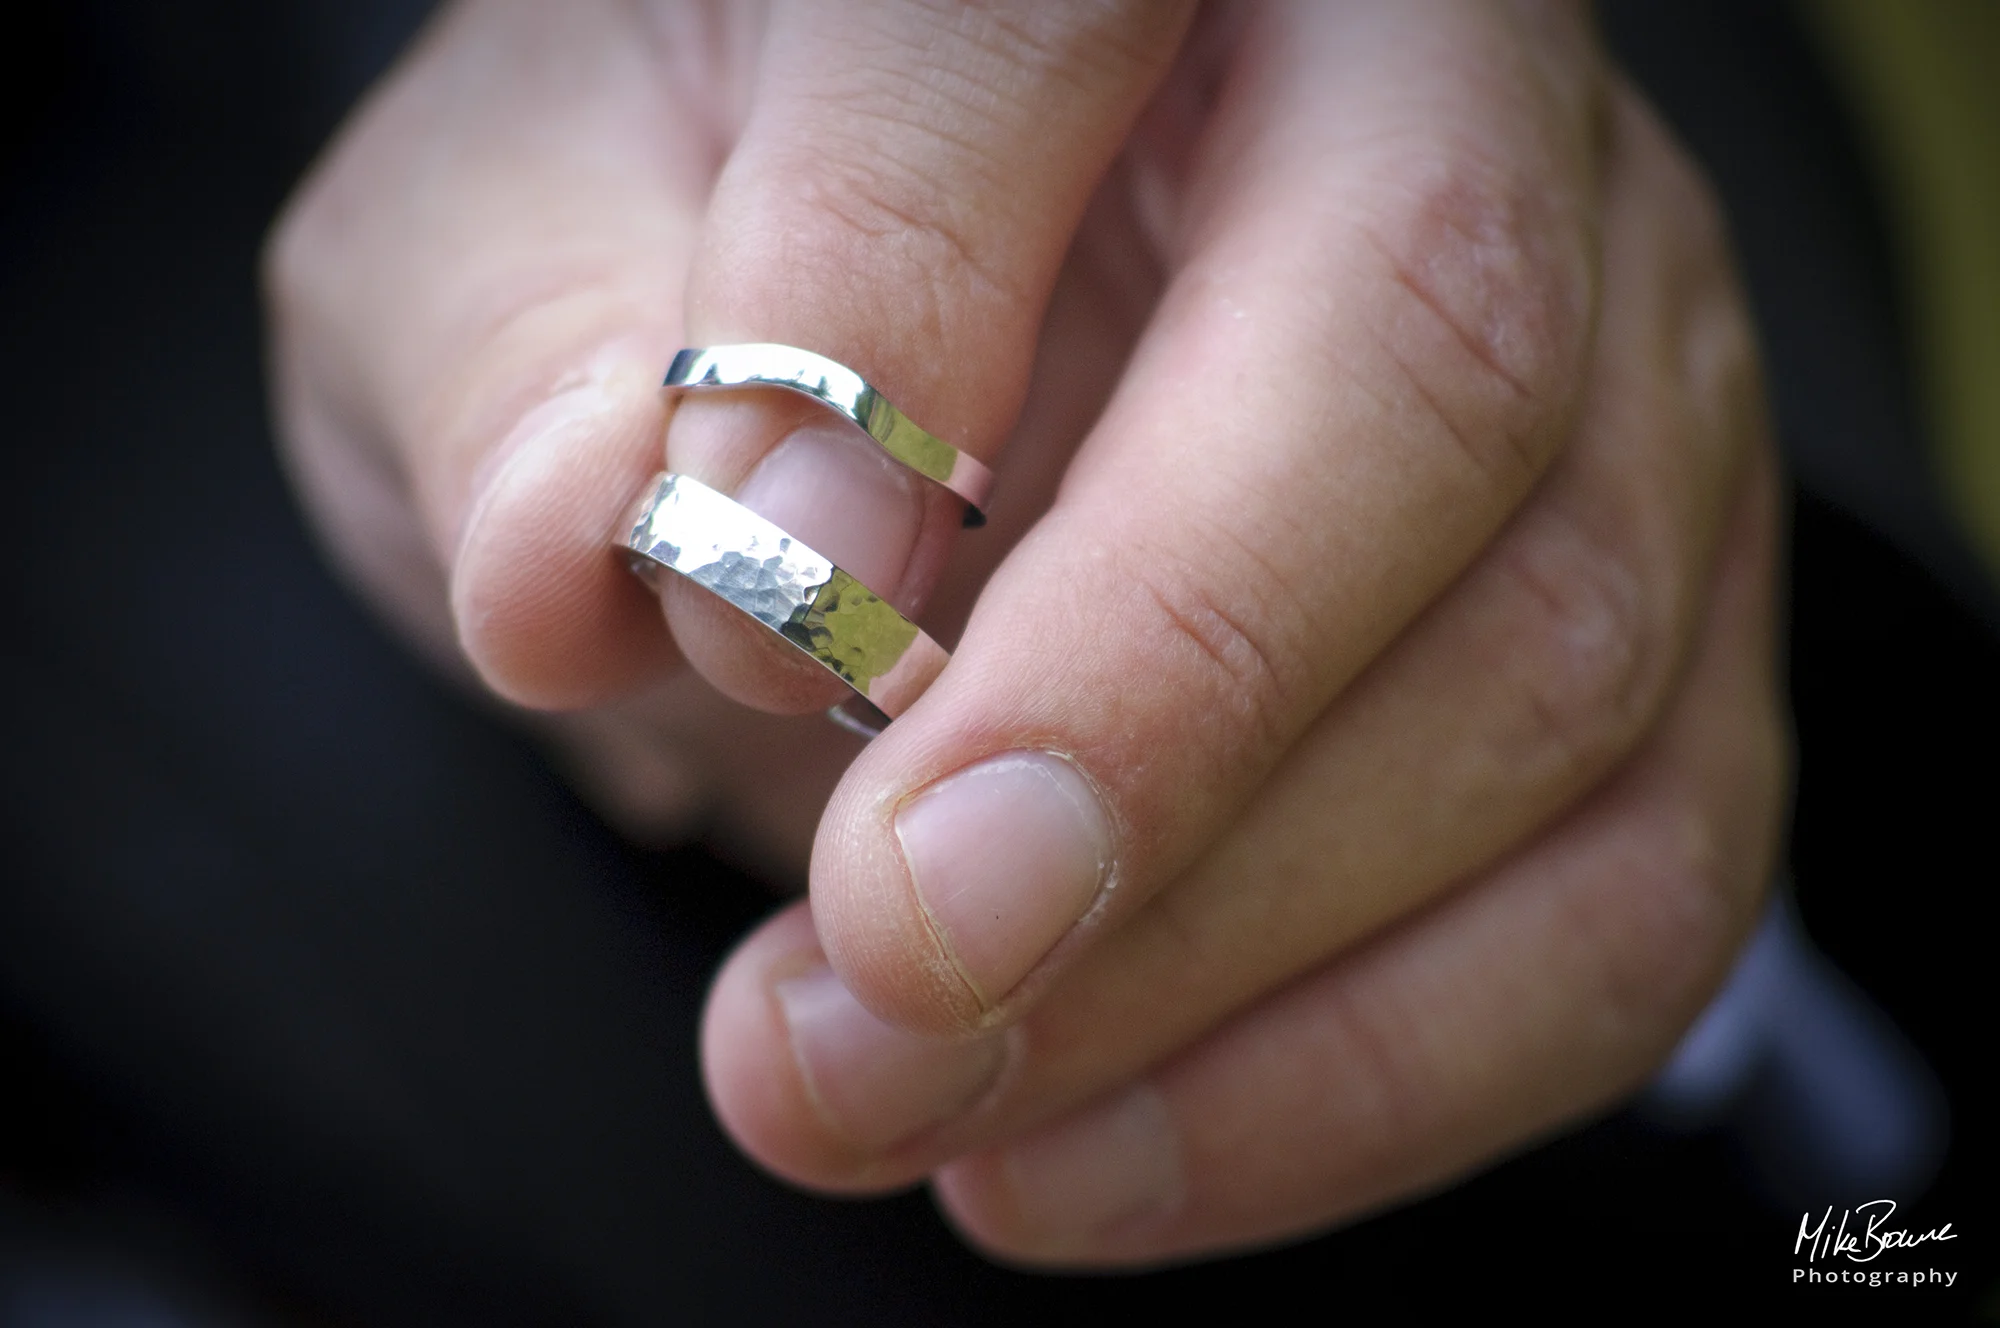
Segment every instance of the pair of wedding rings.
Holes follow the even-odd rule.
[[[949,655],[915,624],[827,558],[734,500],[685,475],[661,473],[624,526],[621,544],[636,572],[651,581],[663,567],[701,585],[767,628],[854,689],[856,696],[828,713],[843,726],[870,737],[914,703],[946,664]],[[681,350],[669,367],[664,386],[674,393],[715,388],[771,387],[805,394],[849,420],[893,458],[966,501],[966,526],[981,525],[993,478],[991,470],[915,424],[850,368],[812,352],[778,344],[756,343]]]

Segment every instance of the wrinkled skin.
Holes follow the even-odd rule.
[[[1776,482],[1747,315],[1708,191],[1568,3],[1032,4],[973,9],[903,0],[738,5],[488,2],[449,8],[351,122],[285,213],[267,255],[278,411],[292,473],[338,564],[431,657],[530,715],[612,820],[653,840],[706,832],[809,896],[758,928],[723,968],[705,1016],[703,1066],[715,1111],[746,1153],[799,1185],[851,1193],[930,1181],[966,1238],[1012,1261],[1113,1266],[1198,1256],[1309,1231],[1436,1185],[1614,1101],[1644,1079],[1715,988],[1759,908],[1784,793],[1785,747],[1772,655]],[[697,589],[670,582],[657,599],[607,549],[619,517],[663,464],[741,496],[957,645],[953,664],[915,708],[866,748],[811,715],[840,689]],[[859,369],[916,419],[1001,472],[991,526],[961,534],[957,507],[784,393],[707,393],[670,410],[656,381],[675,348],[755,339],[808,346]]]

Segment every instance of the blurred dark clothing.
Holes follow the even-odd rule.
[[[15,503],[1,528],[0,721],[0,1316],[112,1324],[120,1296],[156,1295],[187,1323],[629,1324],[665,1322],[1015,1323],[1060,1312],[1259,1311],[1295,1291],[1334,1315],[1584,1303],[1615,1314],[1670,1304],[1798,1305],[1788,1279],[1798,1214],[1771,1204],[1719,1134],[1675,1139],[1620,1115],[1516,1158],[1441,1196],[1294,1248],[1142,1277],[1039,1277],[996,1268],[960,1247],[921,1194],[870,1203],[820,1201],[769,1182],[734,1153],[708,1115],[696,1073],[695,1026],[706,981],[726,949],[773,901],[698,851],[646,855],[609,835],[504,724],[430,678],[328,578],[276,470],[264,415],[253,263],[267,221],[347,105],[421,17],[406,4],[97,4],[39,9],[6,45],[1,282]],[[1807,930],[1894,1016],[1946,1082],[1957,1127],[1942,1177],[1917,1210],[1970,1236],[1948,1249],[1959,1285],[1895,1314],[1964,1309],[1996,1283],[1989,945],[1972,917],[1992,873],[1985,767],[2000,744],[1995,598],[1940,508],[1915,420],[1894,275],[1848,124],[1801,35],[1772,3],[1608,4],[1612,40],[1718,181],[1730,211],[1767,347],[1778,418],[1797,478],[1790,666],[1801,763],[1790,861]]]

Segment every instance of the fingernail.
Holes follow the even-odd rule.
[[[1009,1149],[1002,1166],[1023,1222],[1052,1246],[1084,1244],[1122,1226],[1169,1214],[1179,1207],[1185,1191],[1177,1134],[1166,1101],[1150,1085],[1143,1085],[1073,1120],[1033,1136]]]
[[[808,1094],[830,1130],[868,1152],[878,1153],[969,1108],[994,1081],[1004,1057],[1004,1043],[998,1035],[964,1043],[923,1037],[896,1028],[876,1018],[853,997],[829,967],[774,984]]]
[[[981,1004],[989,1009],[1015,987],[1093,903],[1111,859],[1106,819],[1092,788],[1069,762],[1045,752],[1018,752],[984,761],[934,784],[897,812],[895,826],[919,900]]]
[[[893,597],[901,583],[917,540],[922,517],[922,501],[916,477],[850,426],[814,423],[792,432],[760,462],[736,492],[735,499],[832,561],[879,594]]]

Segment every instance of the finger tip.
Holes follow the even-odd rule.
[[[818,1192],[841,1195],[872,1195],[908,1185],[916,1177],[887,1168],[879,1156],[857,1147],[831,1130],[814,1104],[791,1042],[775,987],[789,978],[798,978],[823,963],[803,904],[785,911],[754,933],[725,963],[712,988],[702,1019],[700,1048],[703,1082],[713,1113],[733,1144],[757,1165],[786,1182]]]
[[[528,708],[555,711],[580,709],[611,701],[670,671],[680,661],[645,591],[601,544],[580,543],[557,532],[538,529],[534,513],[506,513],[491,522],[496,529],[475,531],[460,554],[451,582],[451,605],[460,650],[485,684],[503,699]]]
[[[1093,1249],[1042,1230],[1028,1219],[1010,1182],[1005,1149],[994,1149],[955,1160],[932,1175],[932,1199],[957,1236],[989,1261],[1026,1271],[1049,1272],[1114,1262]]]
[[[1001,1156],[995,1149],[956,1159],[931,1176],[932,1196],[943,1216],[960,1238],[989,1258],[1005,1263],[1031,1260],[1034,1242],[1026,1237],[1018,1206],[1006,1184]]]
[[[968,1238],[993,1255],[1011,1261],[1048,1266],[1131,1265],[1157,1261],[1170,1246],[1187,1215],[1189,1192],[1180,1143],[1165,1100],[1153,1085],[1141,1081],[1075,1113],[1013,1137],[997,1148],[956,1162],[935,1177],[940,1203]]]
[[[649,593],[613,546],[617,520],[656,467],[647,439],[657,428],[657,405],[643,398],[614,402],[581,417],[558,414],[550,427],[510,446],[469,508],[450,560],[450,603],[460,648],[484,681],[503,698],[535,709],[574,709],[612,700],[671,668],[677,658]]]

